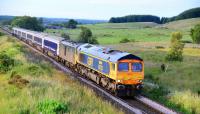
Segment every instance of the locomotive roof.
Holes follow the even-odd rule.
[[[123,59],[133,59],[142,60],[142,59],[132,54],[125,52],[124,52],[117,50],[112,50],[112,49],[100,46],[97,46],[89,44],[82,44],[84,45],[80,45],[78,48],[78,50],[88,54],[91,55],[92,55],[99,58],[110,61],[111,62],[116,62]]]
[[[12,29],[20,31],[30,34],[32,34],[34,36],[40,36],[47,40],[57,43],[58,43],[63,40],[64,40],[64,38],[57,36],[50,35],[46,33],[33,31],[21,28],[15,27]]]
[[[46,35],[44,38],[44,39],[54,42],[58,43],[63,40],[65,39],[63,38],[58,36]]]
[[[33,31],[21,28],[14,27],[13,29],[16,30],[23,32],[25,32],[31,34],[31,33],[34,34],[40,34],[40,32]]]
[[[65,40],[60,42],[62,43],[62,44],[66,46],[74,47],[75,48],[79,46],[80,44],[81,43],[77,43],[72,41],[67,40],[69,41]]]

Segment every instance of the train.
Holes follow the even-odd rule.
[[[78,73],[85,78],[89,79],[93,81],[97,84],[101,86],[105,89],[114,94],[121,97],[130,96],[134,96],[141,92],[143,86],[144,74],[144,60],[139,57],[130,53],[105,47],[99,45],[95,45],[87,43],[79,43],[64,39],[64,38],[57,36],[50,35],[46,33],[33,31],[16,27],[12,27],[12,34],[19,39],[38,50],[54,59],[69,68]]]

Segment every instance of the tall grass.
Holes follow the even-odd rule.
[[[118,44],[113,46],[109,46],[111,47],[132,53],[144,59],[145,69],[145,78],[144,82],[145,86],[143,93],[144,94],[152,99],[172,108],[178,111],[186,114],[191,113],[192,107],[189,107],[181,106],[185,103],[183,99],[181,103],[177,103],[177,101],[173,100],[170,99],[170,95],[175,95],[171,97],[175,97],[177,98],[181,96],[181,94],[173,94],[175,90],[176,91],[185,91],[190,90],[191,94],[192,94],[191,97],[200,93],[200,89],[198,85],[200,85],[200,76],[199,78],[200,70],[199,71],[200,67],[199,61],[200,63],[199,51],[200,49],[194,48],[185,48],[183,51],[183,58],[184,56],[183,62],[169,62],[165,61],[165,57],[167,53],[168,49],[169,48],[160,49],[156,49],[155,47],[156,45],[160,45],[165,46],[165,44],[163,43],[146,43],[136,42],[134,43],[122,44]],[[167,68],[166,72],[161,70],[161,65],[164,64]],[[188,102],[192,103],[192,100],[187,99]],[[182,92],[182,93],[184,97],[185,92]]]
[[[104,101],[100,98],[96,96],[94,92],[88,88],[79,84],[79,83],[75,81],[70,79],[67,75],[60,71],[54,68],[51,64],[36,53],[34,53],[15,40],[11,40],[6,36],[0,36],[0,52],[3,52],[14,58],[17,63],[11,70],[7,72],[0,75],[0,114],[30,114],[34,113],[35,114],[41,112],[37,107],[39,103],[45,99],[49,99],[57,102],[61,102],[67,105],[70,114],[75,114],[82,113],[89,114],[87,113],[94,114],[101,113],[105,114],[120,113],[124,113],[118,109],[114,107],[108,102]],[[9,85],[8,83],[10,76],[15,74],[21,76],[25,79],[29,81],[28,85],[20,89],[13,85]]]
[[[200,112],[200,96],[197,94],[195,94],[188,90],[189,91],[175,91],[170,98],[170,101],[188,110],[189,113],[194,114],[199,114]]]

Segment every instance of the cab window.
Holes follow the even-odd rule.
[[[129,64],[124,62],[122,64],[122,62],[118,64],[118,71],[128,71],[129,69]]]
[[[142,70],[142,64],[140,63],[132,63],[132,71],[135,72],[141,72]]]

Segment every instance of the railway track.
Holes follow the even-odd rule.
[[[89,80],[82,77],[77,73],[72,70],[74,69],[69,69],[65,66],[59,63],[52,58],[46,55],[39,51],[22,41],[18,39],[21,42],[35,52],[36,52],[42,56],[53,64],[58,68],[64,72],[68,74],[74,79],[78,80],[79,81],[83,84],[93,89],[97,95],[109,101],[122,110],[126,113],[129,114],[177,114],[177,112],[174,112],[174,111],[163,106],[149,99],[142,96],[137,96],[133,99],[122,99],[113,95],[95,83]],[[12,35],[12,34],[2,28],[1,29],[7,34]]]

